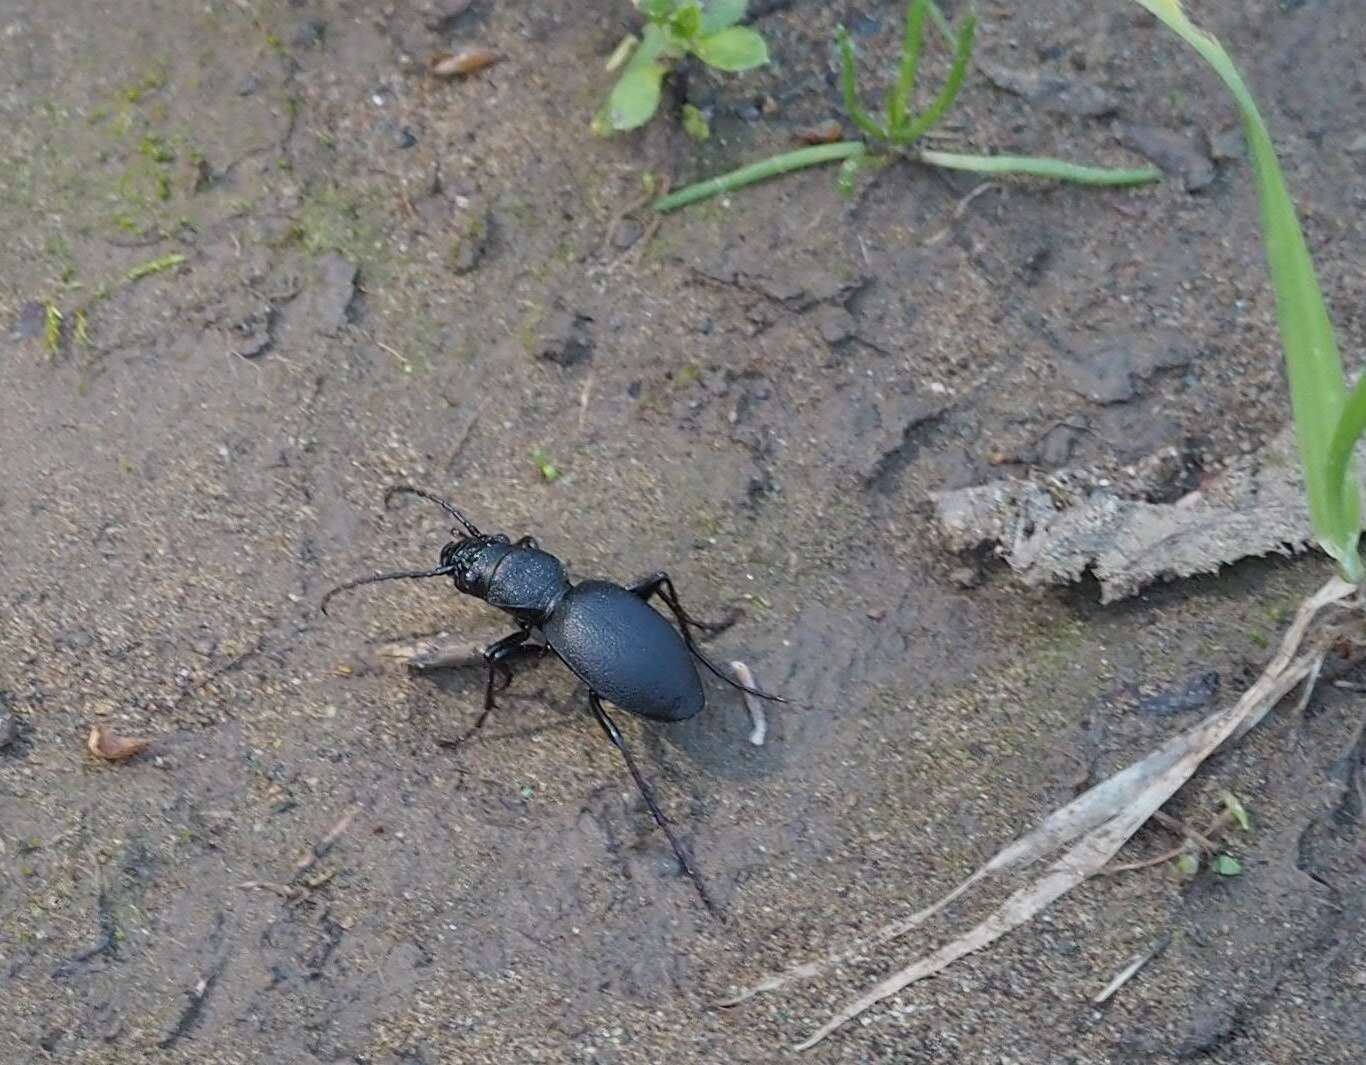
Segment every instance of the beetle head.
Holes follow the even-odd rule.
[[[440,563],[441,569],[448,569],[459,592],[485,599],[495,570],[504,557],[513,550],[508,537],[503,534],[480,534],[476,536],[463,536],[448,542],[442,549]],[[458,535],[456,530],[452,530],[452,535]]]

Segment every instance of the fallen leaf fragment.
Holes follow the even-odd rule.
[[[794,131],[794,138],[804,144],[813,145],[833,143],[842,139],[844,134],[842,124],[837,120],[831,119],[812,126],[801,127]]]
[[[500,57],[492,48],[472,47],[453,53],[438,53],[432,56],[428,64],[430,72],[435,76],[442,78],[464,77],[484,69],[499,61]]]
[[[1057,471],[1042,482],[1014,478],[931,494],[941,537],[950,550],[964,551],[991,543],[1021,578],[1031,586],[1077,582],[1089,570],[1100,583],[1102,604],[1130,597],[1154,582],[1213,572],[1242,558],[1301,552],[1312,544],[1312,533],[1303,478],[1292,429],[1287,427],[1256,452],[1233,459],[1221,474],[1173,504],[1124,498],[1075,471]]]
[[[102,760],[116,762],[130,759],[148,748],[152,742],[147,739],[121,737],[114,735],[104,724],[96,724],[92,728],[87,741],[87,748],[93,755]]]

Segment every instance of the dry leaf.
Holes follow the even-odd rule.
[[[1056,471],[1041,483],[1014,478],[931,494],[943,541],[955,552],[993,544],[1015,572],[1032,586],[1076,582],[1089,570],[1099,580],[1102,604],[1130,597],[1155,581],[1217,572],[1221,566],[1244,558],[1300,552],[1314,541],[1301,468],[1292,428],[1286,428],[1256,452],[1234,458],[1223,472],[1177,502],[1157,504],[1121,497],[1083,471]],[[1366,466],[1357,475],[1366,482]]]
[[[463,49],[455,53],[439,53],[431,57],[428,64],[430,72],[437,77],[450,78],[469,75],[479,71],[499,61],[499,55],[492,49],[480,47]]]
[[[87,741],[87,747],[92,754],[105,761],[125,761],[147,749],[152,742],[147,739],[117,737],[103,724],[96,724],[92,728]]]

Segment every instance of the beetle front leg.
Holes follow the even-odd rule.
[[[502,660],[510,656],[529,639],[530,633],[526,630],[520,630],[501,639],[485,648],[482,655],[488,669],[483,713],[475,724],[474,729],[481,727],[488,714],[495,706],[494,694],[495,690],[494,680],[496,674],[501,674],[504,679],[503,688],[508,687],[512,680],[512,671]]]
[[[786,699],[739,682],[724,672],[703,653],[697,645],[691,630],[692,625],[702,628],[708,627],[690,616],[682,605],[672,581],[667,572],[661,571],[627,589],[646,600],[656,594],[670,609],[678,621],[682,636],[690,652],[714,675],[729,685],[742,691],[767,700],[787,704]],[[721,627],[728,627],[733,621]]]
[[[610,741],[621,753],[632,776],[656,823],[666,836],[684,872],[691,880],[709,911],[716,913],[717,908],[708,894],[700,877],[691,864],[680,842],[676,837],[654,799],[651,790],[636,765],[625,744],[619,729],[607,714],[598,695],[590,689],[589,702],[595,717]]]
[[[482,653],[488,671],[483,709],[473,724],[455,741],[443,742],[442,746],[455,750],[482,728],[496,704],[494,699],[496,675],[500,674],[505,678],[503,689],[511,683],[512,673],[503,660],[519,650],[530,637],[530,631],[522,630],[508,635],[485,648]]]

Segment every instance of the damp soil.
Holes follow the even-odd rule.
[[[930,526],[927,492],[1070,464],[1117,472],[1169,447],[1192,483],[1275,433],[1288,410],[1253,198],[1231,110],[1198,60],[1133,5],[1072,0],[981,4],[983,60],[944,134],[950,146],[1134,165],[1146,152],[1170,171],[1160,187],[1115,192],[1005,182],[967,201],[978,179],[898,165],[865,177],[846,201],[828,172],[807,172],[665,218],[624,214],[651,173],[681,184],[789,146],[796,130],[839,115],[831,31],[847,23],[874,82],[895,60],[901,4],[751,3],[776,61],[744,78],[690,71],[646,132],[604,142],[587,134],[608,54],[631,24],[627,3],[174,1],[62,4],[11,0],[0,6],[0,301],[4,378],[0,403],[0,1052],[17,1062],[772,1062],[850,994],[986,912],[990,897],[838,974],[723,1012],[710,1004],[727,990],[927,903],[1046,811],[1159,742],[1255,676],[1296,600],[1326,575],[1321,559],[1248,563],[1101,609],[1095,587],[1027,592],[992,560],[948,555]],[[1167,811],[1200,824],[1234,791],[1254,823],[1227,843],[1243,873],[1179,880],[1167,865],[1096,880],[993,948],[886,1002],[807,1055],[828,1062],[1359,1062],[1366,1039],[1366,839],[1360,677],[1341,669],[1301,716],[1285,712],[1206,766]],[[427,505],[380,506],[383,486],[402,480],[452,496],[481,524],[537,537],[581,575],[627,580],[666,568],[696,614],[744,613],[710,648],[802,704],[770,709],[768,744],[755,749],[736,693],[710,683],[707,713],[680,725],[622,724],[725,916],[705,912],[566,672],[548,661],[522,669],[477,742],[450,751],[483,698],[477,670],[412,676],[380,648],[434,632],[476,642],[505,634],[494,612],[438,583],[379,585],[316,609],[325,588],[377,568],[433,565],[447,522]],[[1366,341],[1365,23],[1353,0],[1257,1],[1200,11],[1242,64],[1274,129],[1349,363]],[[451,82],[425,72],[430,55],[473,45],[497,50],[500,63]],[[92,724],[154,743],[127,763],[99,764],[84,748]],[[1130,958],[1169,936],[1170,944],[1104,1009],[1089,1001]],[[711,115],[712,139],[698,145],[677,121],[684,97]],[[1134,861],[1172,846],[1152,825],[1124,853]]]

